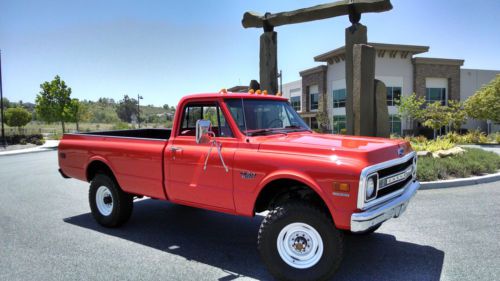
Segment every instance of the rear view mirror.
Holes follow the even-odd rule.
[[[197,120],[196,125],[196,143],[198,144],[202,144],[209,143],[213,134],[213,132],[211,132],[211,121],[209,120]]]

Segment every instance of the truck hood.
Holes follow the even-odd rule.
[[[410,144],[407,141],[390,139],[370,137],[347,136],[343,135],[324,134],[304,132],[286,134],[284,135],[279,134],[259,137],[254,140],[259,143],[259,152],[284,153],[294,155],[320,156],[334,158],[355,158],[366,163],[366,165],[370,165],[390,160],[401,157],[412,151]]]

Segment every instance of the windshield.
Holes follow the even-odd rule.
[[[310,129],[293,109],[288,102],[284,101],[274,100],[244,99],[227,99],[226,103],[231,113],[239,128],[244,134],[249,135],[284,133],[298,131],[311,131]]]

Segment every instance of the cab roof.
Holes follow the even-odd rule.
[[[196,99],[201,99],[208,98],[206,99],[219,98],[234,98],[255,99],[261,99],[276,100],[287,101],[288,99],[284,97],[280,96],[272,95],[267,95],[244,92],[234,92],[236,93],[230,92],[220,92],[218,93],[204,93],[192,94],[185,96],[181,99],[181,102],[184,102],[185,100]]]

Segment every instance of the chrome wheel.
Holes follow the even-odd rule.
[[[113,207],[113,199],[111,191],[105,186],[100,186],[97,190],[95,198],[97,207],[100,213],[104,216],[108,216],[112,213]]]
[[[323,242],[321,237],[317,231],[310,225],[303,223],[291,223],[283,228],[280,232],[277,238],[277,247],[279,255],[284,262],[293,267],[299,269],[306,269],[311,267],[318,263],[322,256],[323,252]]]

